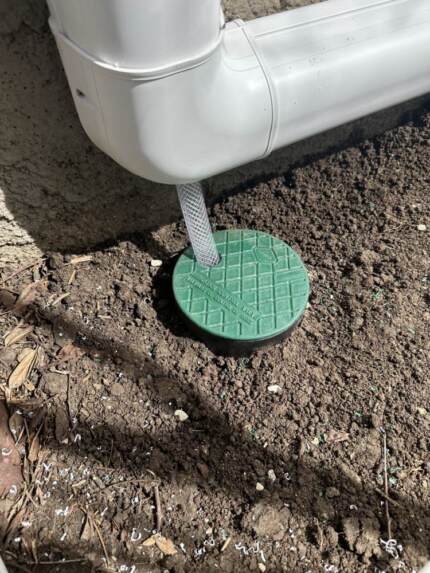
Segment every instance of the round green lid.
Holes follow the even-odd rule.
[[[237,341],[259,341],[276,337],[290,330],[298,323],[304,312],[309,298],[310,286],[306,269],[298,254],[287,244],[266,233],[250,230],[229,230],[214,233],[214,238],[220,255],[220,264],[209,268],[201,266],[196,261],[191,247],[185,250],[177,262],[173,276],[173,290],[176,301],[181,311],[201,333],[225,339]]]

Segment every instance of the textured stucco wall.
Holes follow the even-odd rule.
[[[48,250],[83,250],[126,234],[162,226],[180,215],[174,188],[151,183],[129,174],[93,146],[81,128],[70,96],[55,44],[46,24],[47,12],[44,0],[0,0],[0,75],[2,82],[0,93],[0,266],[24,262]],[[207,183],[212,196],[262,174],[284,171],[306,153],[318,151],[339,138],[347,140],[352,130],[348,128],[342,132],[296,146],[257,164],[253,164],[213,179]],[[308,3],[313,0],[225,0],[226,17],[247,19]]]

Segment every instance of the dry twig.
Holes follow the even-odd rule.
[[[159,491],[158,484],[154,484],[154,493],[156,509],[156,528],[159,533],[161,531],[162,521],[162,517],[163,519],[161,504]]]
[[[386,434],[385,431],[383,435],[384,457],[384,478],[385,508],[387,525],[388,539],[392,539],[391,520],[389,510],[389,496],[388,483],[387,460],[387,443]]]

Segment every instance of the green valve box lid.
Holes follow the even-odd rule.
[[[305,266],[297,253],[286,243],[266,233],[252,230],[229,230],[213,233],[220,256],[220,263],[213,267],[204,267],[198,264],[191,248],[186,249],[176,264],[173,277],[173,291],[178,306],[190,325],[201,337],[210,341],[224,340],[228,348],[232,343],[248,351],[270,341],[279,339],[288,334],[300,321],[306,308],[310,292],[309,280]]]

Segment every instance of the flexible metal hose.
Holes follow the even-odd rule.
[[[215,243],[210,225],[205,203],[202,187],[199,183],[177,185],[177,190],[190,241],[197,261],[201,266],[211,267],[217,265],[220,259]]]

